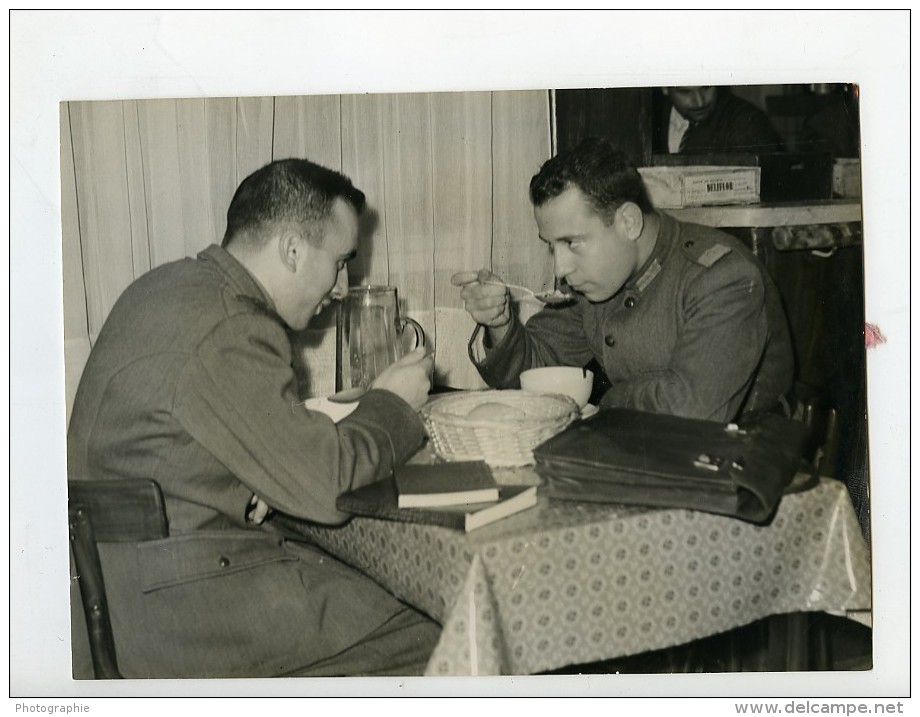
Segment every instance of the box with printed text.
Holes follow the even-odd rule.
[[[662,209],[714,205],[755,203],[760,201],[761,167],[659,166],[638,168],[653,205]]]

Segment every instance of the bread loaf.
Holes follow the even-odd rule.
[[[527,416],[525,412],[513,406],[507,404],[496,402],[487,402],[476,407],[467,414],[468,418],[479,420],[502,421],[510,420],[517,421],[524,420]]]

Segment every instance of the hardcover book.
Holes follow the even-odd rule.
[[[398,506],[402,508],[419,507],[434,507],[468,503],[479,503],[499,500],[499,487],[488,465],[483,461],[462,461],[431,465],[425,464],[408,464],[398,467],[394,472],[398,498]]]
[[[501,486],[497,500],[483,503],[473,503],[439,507],[417,508],[399,508],[395,479],[391,476],[383,480],[343,494],[338,497],[336,505],[340,511],[361,516],[402,522],[435,525],[468,532],[534,506],[537,501],[537,486]]]

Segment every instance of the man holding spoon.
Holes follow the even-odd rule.
[[[743,414],[773,409],[792,385],[793,363],[790,337],[778,293],[765,270],[741,242],[724,232],[678,221],[653,209],[639,174],[622,153],[605,140],[587,139],[571,150],[548,160],[530,182],[530,194],[540,238],[553,254],[556,282],[572,289],[575,301],[546,307],[523,325],[511,310],[508,286],[486,269],[455,274],[451,283],[460,286],[466,309],[478,324],[470,343],[470,356],[486,383],[496,388],[517,388],[520,372],[533,367],[556,365],[584,366],[594,358],[604,369],[612,385],[601,399],[601,407],[624,407],[696,418],[731,422]]]

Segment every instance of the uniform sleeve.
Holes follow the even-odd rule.
[[[735,418],[743,402],[764,351],[767,335],[767,320],[764,305],[764,288],[759,270],[746,262],[726,260],[709,269],[702,269],[689,285],[679,309],[683,315],[682,328],[667,369],[647,372],[632,380],[615,382],[601,400],[601,405],[607,407],[624,407],[688,417],[728,422]]]
[[[340,493],[386,477],[396,465],[408,459],[422,444],[425,430],[416,412],[394,393],[377,390],[368,392],[351,415],[337,424],[323,414],[306,410],[297,400],[295,375],[292,368],[290,342],[279,323],[262,315],[244,314],[226,319],[203,341],[185,367],[174,398],[174,415],[191,435],[245,485],[274,508],[300,518],[327,523],[341,522],[348,516],[335,510],[335,499]]]
[[[593,357],[586,339],[579,304],[570,306],[544,309],[530,318],[525,327],[515,318],[509,331],[500,343],[488,350],[484,358],[478,361],[471,352],[471,358],[487,384],[494,388],[518,388],[520,373],[530,368],[559,365],[584,367]],[[477,327],[471,340],[471,346],[482,329]]]

